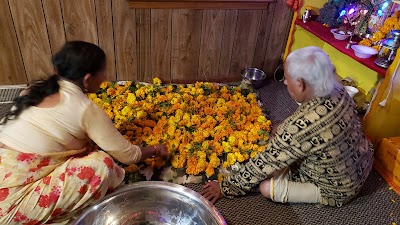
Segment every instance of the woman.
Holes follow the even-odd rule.
[[[78,210],[103,197],[107,191],[116,188],[124,178],[124,170],[113,162],[113,158],[125,164],[136,163],[154,155],[168,157],[168,152],[163,145],[150,146],[142,148],[131,144],[120,134],[104,111],[86,97],[85,92],[96,92],[101,84],[105,79],[105,52],[96,45],[80,41],[73,41],[65,44],[62,48],[53,58],[52,62],[57,74],[45,79],[34,83],[16,99],[15,105],[2,122],[0,138],[0,224],[31,224],[67,221]],[[90,152],[90,146],[92,140],[104,151]]]
[[[372,146],[361,131],[361,124],[355,110],[355,103],[342,86],[336,81],[334,68],[328,56],[319,47],[306,47],[290,53],[284,65],[285,75],[285,84],[291,97],[300,104],[299,108],[288,118],[279,125],[276,133],[264,150],[244,165],[238,174],[231,175],[220,182],[208,182],[201,193],[213,203],[223,196],[230,197],[243,195],[258,184],[261,192],[265,197],[277,202],[314,203],[339,207],[348,202],[359,192],[371,169],[373,160],[373,151]]]

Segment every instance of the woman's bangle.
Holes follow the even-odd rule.
[[[161,155],[161,149],[156,145],[154,146],[153,146],[155,150],[155,155],[156,157]]]

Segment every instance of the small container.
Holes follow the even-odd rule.
[[[355,55],[360,58],[369,58],[373,55],[379,54],[377,53],[379,52],[375,49],[371,47],[360,45],[354,45],[350,47],[354,50]]]
[[[312,10],[310,8],[306,8],[303,14],[302,13],[302,17],[303,23],[306,23],[310,21],[311,19],[312,14]]]
[[[251,85],[255,88],[257,89],[262,87],[264,83],[266,76],[266,74],[261,70],[257,68],[246,68],[248,69],[243,70],[241,74],[243,78],[244,79],[250,81]]]
[[[342,31],[338,31],[338,29],[331,29],[330,31],[334,36],[335,39],[340,40],[344,40],[348,39],[351,35],[351,32],[350,34],[346,34]]]
[[[358,89],[352,86],[345,86],[346,91],[347,91],[350,96],[350,97],[354,98],[354,97],[359,91]]]

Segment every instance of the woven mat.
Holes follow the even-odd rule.
[[[389,190],[389,187],[379,174],[374,169],[367,180],[366,184],[357,198],[348,204],[340,208],[335,208],[320,206],[312,204],[289,204],[275,203],[265,198],[260,193],[250,193],[245,196],[232,199],[221,199],[216,203],[216,207],[229,225],[279,225],[283,224],[298,225],[342,225],[347,224],[358,225],[382,225],[386,224],[391,225],[393,221],[398,224],[400,220],[400,198],[393,190]],[[202,185],[198,184],[186,184],[185,186],[193,190],[198,191],[202,190]]]

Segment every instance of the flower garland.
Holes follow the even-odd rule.
[[[99,91],[95,94],[88,94],[89,98],[105,111],[113,121],[115,126],[131,143],[141,146],[153,145],[163,143],[171,154],[171,161],[166,163],[160,158],[150,158],[145,161],[147,165],[153,168],[160,168],[169,163],[176,169],[184,169],[188,175],[197,175],[204,172],[208,178],[214,174],[217,167],[229,168],[237,162],[243,162],[264,149],[269,137],[271,121],[267,119],[257,101],[256,95],[238,86],[223,86],[207,82],[199,82],[187,85],[173,85],[161,86],[161,79],[153,78],[153,85],[130,82],[121,83],[107,82],[102,83]],[[140,168],[136,165],[131,165],[125,168],[128,172],[135,172]]]
[[[381,47],[378,42],[387,37],[385,36],[392,30],[400,30],[400,19],[399,21],[400,15],[400,11],[396,11],[389,17],[385,20],[383,26],[380,27],[379,30],[374,33],[370,39],[365,38],[358,43],[361,45],[369,46],[375,49],[379,52]]]

